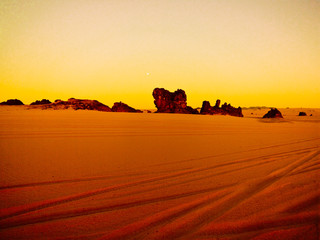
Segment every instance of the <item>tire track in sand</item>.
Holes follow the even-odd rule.
[[[214,157],[218,157],[232,155],[241,153],[258,151],[266,149],[270,149],[280,147],[297,144],[305,142],[320,140],[320,138],[314,138],[310,139],[305,139],[288,143],[279,144],[267,146],[266,147],[254,148],[242,151],[237,151],[235,152],[218,154],[205,156],[198,158],[194,158],[176,161],[165,162],[158,164],[150,165],[153,166],[158,166],[176,164],[186,162],[194,161],[212,158]],[[316,149],[320,147],[318,146],[314,147],[309,147],[301,149],[296,150],[288,151],[285,153],[290,153],[302,150],[305,150]],[[270,154],[273,155],[275,154]]]
[[[112,204],[95,207],[81,208],[72,210],[68,210],[61,212],[46,214],[39,216],[33,217],[33,216],[20,220],[14,221],[16,220],[0,223],[0,229],[5,229],[20,226],[31,224],[40,223],[57,220],[82,216],[98,213],[123,209],[128,208],[136,207],[144,205],[149,204],[165,201],[173,200],[201,194],[223,189],[230,188],[236,184],[230,184],[226,185],[215,187],[206,188],[198,190],[180,193],[176,194],[172,194],[159,197],[156,197],[139,200],[129,202],[119,203]]]
[[[50,199],[46,200],[18,206],[8,208],[0,209],[0,220],[16,216],[38,210],[45,208],[54,206],[62,204],[69,202],[78,200],[105,193],[122,189],[131,187],[155,182],[174,178],[189,174],[197,173],[206,171],[221,167],[242,163],[247,162],[253,161],[257,159],[257,157],[252,157],[254,158],[250,158],[239,160],[233,160],[228,162],[220,163],[215,164],[210,166],[184,170],[156,177],[141,180],[107,187],[81,193],[54,199]],[[264,158],[264,156],[261,157]]]
[[[180,217],[175,221],[171,221],[173,216],[170,217],[170,209],[154,216],[160,215],[167,216],[167,218],[157,219],[152,216],[146,219],[128,225],[124,227],[111,232],[100,239],[100,240],[125,239],[135,236],[148,230],[152,226],[158,225],[163,223],[163,219],[167,219],[167,224],[165,225],[152,235],[148,235],[148,239],[169,239],[186,238],[194,233],[203,226],[224,214],[241,203],[275,183],[301,165],[319,155],[320,151],[315,151],[305,156],[286,166],[275,171],[264,177],[252,180],[245,183],[233,193],[224,195],[223,197],[218,200],[212,201],[208,201],[200,207],[191,211],[181,211],[178,215],[174,215],[175,218]],[[194,204],[195,201],[188,204]]]
[[[52,221],[59,219],[63,219],[70,218],[104,212],[133,207],[154,203],[156,202],[170,200],[202,193],[220,189],[234,186],[239,185],[238,182],[230,184],[211,188],[205,189],[184,193],[171,195],[148,199],[144,199],[137,201],[122,204],[118,204],[103,206],[70,210],[51,214],[46,214],[36,217],[29,217],[28,219],[8,221],[0,224],[0,229],[4,228],[8,228],[31,224]],[[275,159],[269,160],[268,157],[265,161],[247,165],[242,167],[235,168],[231,171],[222,171],[213,173],[215,174],[210,173],[204,176],[193,178],[189,180],[172,184],[167,187],[175,186],[197,181],[226,173],[230,173],[235,171],[239,171],[245,169],[266,164],[277,160]],[[140,193],[144,193],[147,191],[152,191],[156,190],[153,186],[148,190],[138,191],[135,195]],[[238,163],[243,163],[243,160]]]
[[[233,222],[229,222],[217,223],[211,225],[207,228],[196,233],[193,237],[213,237],[219,235],[230,235],[239,234],[264,230],[268,230],[281,227],[291,227],[299,225],[305,225],[316,222],[320,217],[320,213],[317,211],[307,212],[299,213],[287,216],[283,216],[274,218],[271,217],[267,218],[259,218],[247,220],[241,220]]]
[[[246,217],[245,219],[228,222],[214,222],[210,223],[203,228],[198,232],[195,233],[196,236],[202,236],[211,237],[215,235],[234,234],[239,234],[247,232],[252,232],[263,229],[267,229],[277,227],[281,227],[294,226],[298,224],[306,224],[314,222],[320,217],[320,212],[314,210],[306,211],[306,209],[319,203],[320,195],[320,191],[315,191],[299,197],[288,203],[287,202],[281,203],[273,209],[272,214],[268,214],[270,209],[266,209],[258,215]]]
[[[127,173],[124,175],[110,175],[96,176],[79,178],[65,179],[58,180],[52,181],[48,181],[34,182],[9,185],[0,186],[0,191],[8,189],[20,188],[31,187],[46,185],[62,184],[69,183],[96,181],[108,179],[112,178],[118,178],[130,176],[134,177],[135,176],[145,175],[146,174],[140,171],[141,172],[131,172]],[[308,152],[308,151],[317,148],[315,147],[309,147],[307,148],[299,149],[291,151],[281,152],[280,153],[264,155],[259,157],[254,157],[242,160],[231,161],[224,163],[227,165],[232,163],[236,164],[238,163],[242,163],[246,161],[252,161],[257,159],[260,158],[262,159],[272,157],[285,155],[286,157],[286,153],[289,156],[293,154],[298,154]],[[199,160],[216,157],[228,155],[230,154],[219,154],[221,155],[217,155],[207,156],[198,158],[183,160],[181,161],[185,162],[195,160]],[[184,169],[180,169],[180,171],[183,170],[189,170],[186,168]],[[224,165],[220,164],[219,167]],[[160,172],[155,172],[158,173]]]

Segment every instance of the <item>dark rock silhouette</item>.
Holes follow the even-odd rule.
[[[184,90],[179,89],[175,92],[171,92],[163,88],[155,88],[153,91],[154,103],[157,108],[157,113],[177,113],[194,114],[198,114],[198,111],[189,106],[187,106],[187,97],[184,91]]]
[[[215,106],[211,106],[209,101],[203,101],[202,107],[200,112],[201,114],[218,115],[228,115],[240,117],[243,117],[242,111],[241,107],[236,108],[230,105],[231,104],[224,103],[220,108],[220,101],[219,98],[216,102]]]
[[[52,102],[46,99],[42,99],[40,102],[40,100],[36,100],[36,101],[31,103],[30,105],[40,105],[49,104]]]
[[[24,105],[23,102],[17,99],[10,99],[6,101],[0,103],[0,105]]]
[[[93,110],[102,111],[111,112],[111,108],[103,104],[96,100],[79,99],[71,98],[67,101],[57,100],[53,103],[46,105],[43,106],[43,109],[51,108],[56,109],[68,109],[70,108],[76,110]]]
[[[267,113],[262,117],[265,118],[283,118],[283,117],[280,111],[276,108],[270,108],[272,109],[267,112],[269,113]]]
[[[111,110],[114,112],[135,112],[142,113],[142,111],[140,110],[135,109],[131,107],[124,103],[120,102],[115,102]]]
[[[306,116],[308,115],[304,112],[299,112],[299,115],[297,116]]]
[[[312,114],[309,115],[312,116]]]

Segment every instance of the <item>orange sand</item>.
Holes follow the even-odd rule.
[[[0,113],[0,239],[255,239],[319,239],[320,197],[320,109],[280,109],[285,119],[259,119],[267,110],[243,110],[245,117],[166,114],[112,113],[89,111],[27,109],[27,107],[8,107],[2,106]],[[308,116],[298,117],[299,110],[307,112]]]

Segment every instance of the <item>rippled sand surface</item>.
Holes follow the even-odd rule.
[[[319,239],[320,197],[320,109],[280,109],[285,119],[260,119],[267,109],[244,109],[244,117],[188,115],[176,114],[118,113],[64,110],[29,110],[25,107],[0,107],[0,239],[238,239]],[[308,116],[298,117],[299,111],[305,111]]]

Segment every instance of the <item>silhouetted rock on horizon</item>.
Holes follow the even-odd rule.
[[[177,113],[194,114],[198,114],[198,111],[189,106],[187,106],[187,97],[184,90],[179,89],[174,92],[171,92],[163,88],[155,88],[153,91],[154,103],[157,108],[156,114],[157,113]]]
[[[95,110],[100,111],[111,112],[111,108],[106,105],[103,104],[96,100],[80,99],[71,98],[67,101],[57,100],[53,103],[46,105],[43,106],[43,109],[52,108],[57,110],[58,109],[65,109],[84,110]]]
[[[23,102],[17,99],[10,99],[6,101],[0,103],[0,105],[24,105]]]
[[[280,111],[276,108],[270,108],[272,109],[268,111],[263,117],[264,118],[283,118],[283,117]]]
[[[31,103],[30,105],[38,105],[51,104],[51,101],[50,101],[46,99],[42,99],[40,102],[40,100],[36,100],[36,101]]]
[[[232,116],[243,117],[242,111],[241,107],[236,108],[230,105],[231,104],[224,103],[220,108],[220,101],[219,98],[216,102],[215,106],[211,106],[209,101],[203,101],[202,107],[200,111],[201,114],[218,115],[228,115]]]
[[[142,113],[142,111],[131,107],[124,103],[120,102],[115,102],[112,108],[110,109],[114,112],[133,112]]]
[[[306,116],[308,115],[304,112],[299,112],[299,115],[297,116]]]

